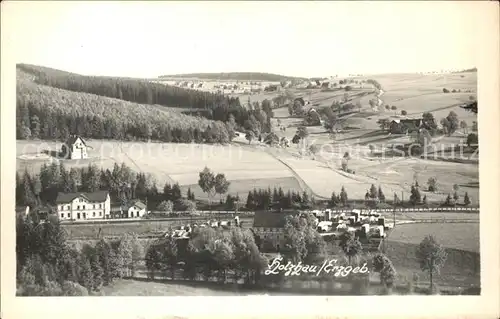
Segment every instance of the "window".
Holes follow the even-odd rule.
[[[77,213],[77,219],[80,219],[80,213]]]
[[[85,205],[83,205],[83,210],[85,210]]]
[[[77,209],[78,210],[80,210],[80,206],[78,204]]]
[[[99,208],[102,208],[102,204],[99,204]]]
[[[69,210],[70,210],[70,205],[68,205],[66,209]]]
[[[60,214],[61,218],[64,218],[64,214],[62,213]]]
[[[70,218],[70,213],[67,213],[67,218]]]
[[[102,216],[102,212],[103,211],[99,212],[99,216]]]
[[[94,211],[93,213],[93,217],[97,216],[96,215]]]
[[[83,218],[86,219],[86,213],[84,211],[83,216]]]

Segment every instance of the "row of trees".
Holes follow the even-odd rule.
[[[64,231],[56,220],[52,219],[44,223],[37,221],[36,213],[27,217],[17,216],[16,229],[17,295],[26,296],[86,296],[100,290],[104,286],[111,284],[116,279],[134,275],[137,269],[138,262],[144,257],[143,249],[135,235],[124,235],[121,239],[111,242],[101,240],[94,246],[86,245],[80,252],[68,245]]]
[[[101,190],[109,191],[112,201],[117,201],[125,204],[134,199],[141,199],[151,205],[155,205],[163,200],[176,202],[183,197],[181,190],[178,184],[171,186],[167,183],[164,188],[164,192],[160,194],[155,180],[150,174],[138,173],[123,163],[119,165],[115,163],[113,169],[100,169],[95,164],[91,164],[86,167],[72,167],[68,170],[62,162],[58,163],[53,162],[49,165],[43,164],[38,173],[33,173],[27,170],[22,174],[16,173],[16,204],[22,206],[27,205],[33,208],[43,204],[54,205],[59,192],[93,192]],[[194,195],[189,188],[188,193],[191,201],[195,200]]]
[[[220,282],[226,282],[230,276],[235,281],[242,279],[248,284],[258,284],[262,270],[267,268],[267,259],[260,252],[250,231],[236,227],[232,227],[229,232],[208,227],[206,228],[194,228],[190,239],[184,240],[178,240],[172,237],[168,237],[151,245],[146,252],[145,260],[149,278],[154,279],[159,276],[175,279],[178,272],[184,279],[196,280],[201,277],[208,281],[215,276]]]
[[[284,209],[311,209],[315,204],[314,198],[304,191],[302,193],[289,190],[285,193],[281,187],[277,188],[275,187],[271,192],[271,188],[265,189],[254,189],[248,193],[246,205],[246,208],[250,210]]]

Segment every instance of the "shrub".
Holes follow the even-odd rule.
[[[444,88],[443,89],[443,93],[449,93],[450,91],[448,89]]]

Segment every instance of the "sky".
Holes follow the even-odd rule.
[[[10,1],[2,3],[2,29],[7,25],[9,32],[3,32],[2,45],[7,45],[15,54],[16,63],[37,64],[82,74],[137,77],[155,77],[159,75],[202,72],[263,72],[305,77],[328,76],[339,74],[369,74],[432,71],[446,69],[463,69],[477,66],[476,37],[485,7],[480,1],[353,2],[328,1],[322,2],[183,2],[89,2]]]

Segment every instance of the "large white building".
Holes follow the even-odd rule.
[[[97,191],[99,192],[87,193],[83,192],[77,193],[59,193],[56,201],[57,207],[57,213],[60,220],[77,220],[100,219],[110,218],[110,197],[108,192],[104,191]]]

